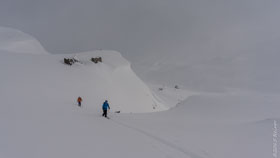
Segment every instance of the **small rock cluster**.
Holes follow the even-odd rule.
[[[72,66],[70,65],[72,65],[77,62],[82,63],[76,58],[78,57],[75,57],[71,58],[64,58],[64,64]],[[100,62],[102,62],[102,58],[100,57],[97,57],[89,59],[96,64]]]
[[[80,62],[76,59],[74,58],[64,58],[64,63],[71,66],[72,65],[76,62]]]
[[[101,57],[97,57],[95,58],[91,58],[91,61],[95,63],[102,62],[102,58]]]

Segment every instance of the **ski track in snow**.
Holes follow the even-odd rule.
[[[192,152],[182,148],[179,146],[163,139],[159,137],[145,131],[135,127],[125,124],[115,120],[109,119],[111,120],[116,124],[120,126],[124,127],[137,132],[150,138],[154,140],[171,148],[177,151],[182,153],[187,156],[191,158],[205,158],[203,157],[198,155]]]

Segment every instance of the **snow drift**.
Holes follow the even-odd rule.
[[[165,106],[157,101],[149,89],[135,74],[130,67],[130,63],[122,57],[120,53],[113,51],[100,51],[79,53],[74,56],[81,61],[71,66],[66,65],[62,62],[64,58],[71,58],[75,55],[52,55],[46,52],[39,42],[31,36],[20,31],[8,28],[0,27],[0,61],[1,65],[0,98],[11,100],[11,104],[24,104],[30,102],[31,97],[33,101],[38,100],[45,102],[50,100],[52,104],[67,102],[70,106],[74,104],[77,97],[80,96],[84,99],[83,106],[99,110],[104,100],[108,100],[113,110],[124,112],[150,112],[166,110]],[[93,57],[102,57],[104,62],[96,64],[89,60]]]
[[[41,46],[40,42],[31,36],[21,31],[14,29],[2,27],[0,27],[0,51],[3,51],[17,53],[22,53],[41,54],[48,54],[48,52]]]
[[[96,51],[92,52],[79,53],[74,57],[79,59],[80,63],[76,63],[71,66],[67,65],[62,62],[63,58],[73,57],[73,55],[35,55],[21,54],[1,53],[1,60],[0,58],[1,67],[0,72],[2,77],[0,83],[1,91],[0,93],[1,99],[9,98],[15,104],[23,104],[29,102],[28,98],[44,101],[42,102],[50,101],[54,104],[65,102],[68,102],[68,106],[73,106],[77,97],[80,96],[84,99],[83,106],[99,111],[104,100],[108,99],[113,111],[130,112],[151,112],[164,110],[168,109],[156,100],[149,89],[134,73],[131,69],[129,63],[118,52],[112,51]],[[103,58],[103,62],[96,64],[90,61],[91,57],[96,57],[99,56]]]
[[[124,112],[148,112],[159,111],[167,109],[163,104],[159,103],[149,89],[133,72],[130,67],[130,63],[123,58],[118,52],[110,51],[100,51],[80,53],[73,55],[40,55],[6,52],[17,52],[12,49],[0,49],[0,97],[1,101],[0,110],[0,158],[73,158],[112,157],[116,158],[131,157],[135,158],[152,157],[201,158],[234,158],[239,157],[246,158],[251,157],[262,158],[272,155],[273,135],[278,133],[277,126],[279,120],[279,95],[263,94],[241,91],[236,94],[232,92],[213,93],[213,87],[206,87],[210,92],[196,92],[156,85],[153,87],[165,105],[177,106],[171,110],[156,113],[134,114],[122,114]],[[108,99],[113,111],[120,110],[121,114],[110,113],[110,121],[101,117],[101,105],[105,99]],[[160,73],[166,72],[171,73],[177,69],[162,69],[161,63],[156,63],[150,70]],[[80,61],[71,66],[63,64],[63,58],[74,58]],[[89,60],[93,57],[102,57],[103,62],[96,64]],[[76,101],[78,96],[83,97],[82,108],[77,106]],[[203,78],[203,73],[208,73],[204,68],[201,72],[196,74]],[[228,70],[225,63],[219,63],[225,67],[220,72]],[[215,66],[211,62],[204,65],[211,67]],[[156,82],[163,76],[156,75]],[[39,54],[45,54],[39,51],[32,53]],[[201,85],[194,81],[193,86]],[[173,64],[167,63],[168,67]],[[212,75],[213,79],[218,76]],[[163,88],[159,92],[158,88]]]

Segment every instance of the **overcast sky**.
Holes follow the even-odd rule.
[[[247,45],[256,45],[263,42],[279,40],[279,34],[280,0],[136,0],[26,0],[0,0],[0,26],[12,27],[18,29],[31,35],[38,39],[47,50],[52,53],[71,53],[99,49],[110,49],[120,51],[123,55],[131,60],[135,60],[144,55],[160,52],[164,54],[174,52],[181,52],[187,54],[191,52],[229,52],[238,49],[242,49]]]

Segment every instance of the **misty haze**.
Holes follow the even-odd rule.
[[[280,0],[237,0],[233,1],[217,0],[143,0],[139,1],[123,0],[0,0],[0,101],[0,158],[70,158],[74,157],[123,158],[127,157],[138,158],[148,157],[161,158],[251,158],[278,157],[279,149],[280,91],[280,20]]]

